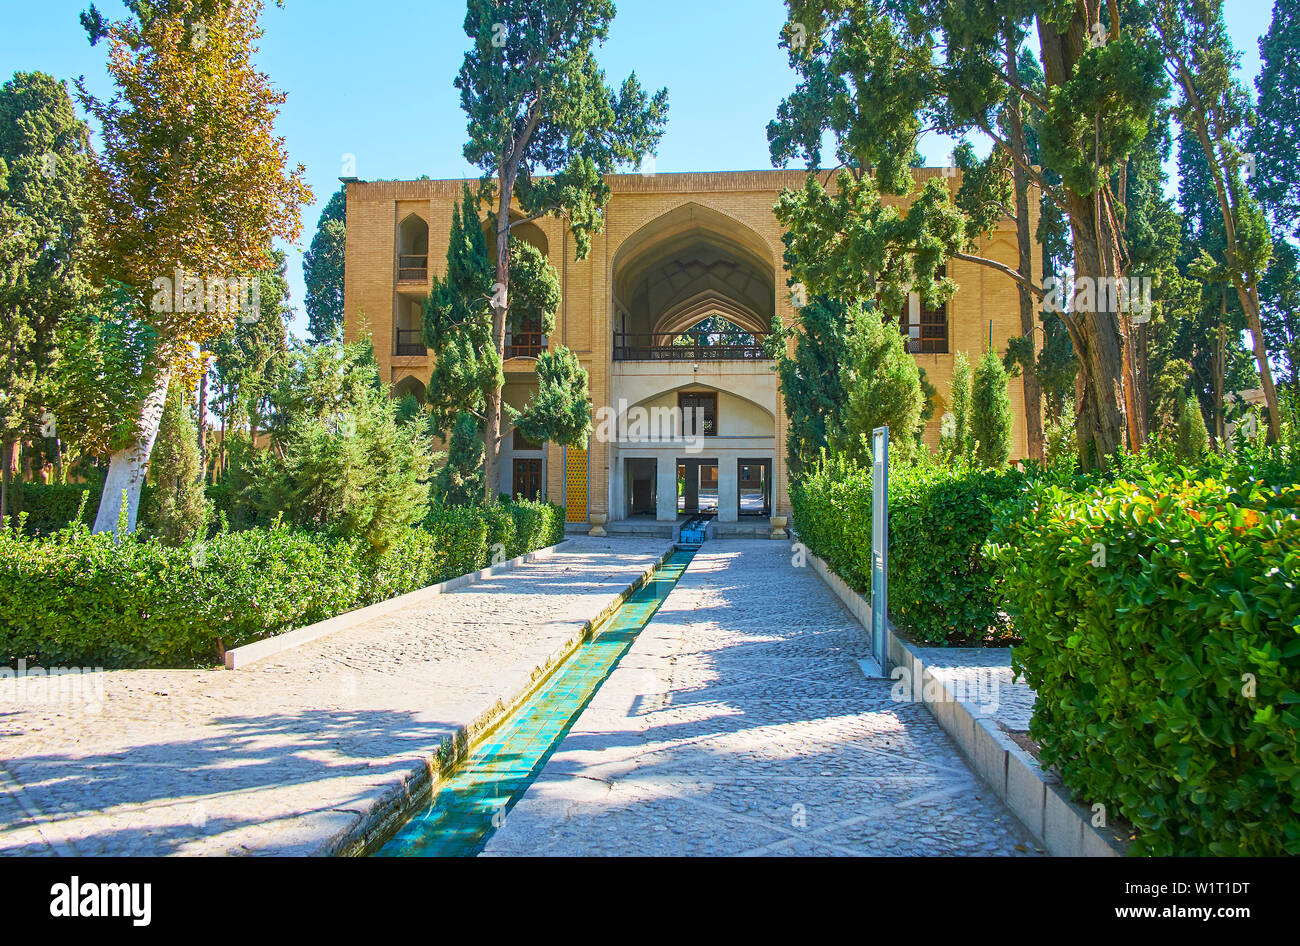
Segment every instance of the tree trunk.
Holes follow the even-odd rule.
[[[112,454],[93,530],[97,533],[110,532],[119,540],[118,527],[125,496],[126,506],[126,532],[135,531],[141,489],[154,443],[156,439],[172,371],[168,368],[159,372],[153,389],[144,400],[138,425],[136,440],[127,447]]]
[[[198,388],[198,446],[200,462],[200,477],[203,482],[207,482],[207,409],[208,387],[208,370],[205,362],[201,375]]]
[[[11,471],[15,463],[17,442],[15,439],[5,438],[0,451],[0,463],[4,467],[0,472],[0,527],[8,523],[8,510],[9,490],[11,479]]]
[[[1017,283],[1022,337],[1029,339],[1031,355],[1030,362],[1022,371],[1028,455],[1032,460],[1041,460],[1043,456],[1043,429],[1041,387],[1037,374],[1037,324],[1035,300],[1025,284]],[[1011,95],[1007,107],[1008,141],[1024,160],[1011,162],[1015,194],[1018,259],[1018,270],[1025,279],[1033,281],[1032,260],[1032,237],[1029,224],[1028,177],[1022,163],[1027,163],[1027,149],[1019,98]],[[1008,34],[1006,46],[1007,69],[1010,75],[1016,75],[1016,40]]]
[[[496,284],[493,288],[493,342],[504,363],[506,319],[508,305],[509,269],[510,206],[514,177],[504,176],[500,183],[496,230]],[[493,502],[499,490],[499,448],[503,392],[502,387],[496,387],[486,398],[486,417],[484,443],[484,482],[485,502]]]
[[[1077,433],[1081,462],[1086,470],[1102,465],[1126,444],[1129,434],[1126,407],[1124,340],[1111,293],[1095,293],[1091,312],[1073,312],[1082,328],[1081,336],[1071,333],[1083,376],[1077,390]],[[1119,257],[1115,247],[1103,246],[1103,239],[1114,239],[1114,233],[1101,226],[1097,197],[1062,188],[1062,192],[1071,228],[1077,286],[1085,279],[1091,279],[1094,287],[1104,286],[1103,278],[1119,276],[1109,265]],[[1095,20],[1097,5],[1085,3],[1063,34],[1052,21],[1040,15],[1037,19],[1047,89],[1060,88],[1073,76],[1073,66],[1087,49],[1089,23]]]
[[[1267,406],[1270,432],[1270,442],[1277,443],[1281,437],[1281,418],[1277,394],[1268,357],[1259,310],[1257,281],[1248,289],[1241,285],[1237,286],[1238,294],[1247,315],[1248,323],[1252,338],[1252,345],[1260,375]]]

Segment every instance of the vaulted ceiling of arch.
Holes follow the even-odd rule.
[[[619,300],[627,307],[636,326],[628,325],[631,331],[662,331],[669,322],[680,322],[686,310],[694,314],[696,322],[710,314],[708,302],[711,298],[719,303],[715,310],[740,323],[749,323],[762,332],[770,323],[774,306],[774,287],[772,275],[761,268],[746,254],[711,234],[652,248],[636,260],[631,273],[623,273],[620,282],[626,295]]]

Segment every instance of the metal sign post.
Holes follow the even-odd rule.
[[[888,479],[889,431],[887,426],[873,430],[872,434],[873,456],[872,479],[872,532],[871,625],[872,653],[883,675],[888,673],[887,637],[886,632],[888,617]]]

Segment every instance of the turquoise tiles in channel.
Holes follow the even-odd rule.
[[[524,793],[588,702],[671,591],[693,556],[693,551],[677,550],[619,609],[589,642],[582,645],[553,675],[484,740],[449,777],[436,786],[428,807],[409,821],[377,852],[378,856],[469,856],[478,853],[518,798]]]

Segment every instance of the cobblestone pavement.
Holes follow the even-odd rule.
[[[363,813],[436,750],[441,740],[516,689],[667,549],[667,540],[596,540],[583,537],[574,548],[281,654],[239,671],[117,671],[104,674],[103,701],[94,704],[0,702],[0,854],[316,854],[357,824]]]
[[[788,543],[732,539],[708,543],[485,848],[485,855],[641,854],[646,855],[1008,855],[1040,853],[1029,834],[966,765],[959,752],[922,705],[891,700],[891,681],[867,680],[855,660],[868,652],[865,634],[811,568],[793,568]]]

